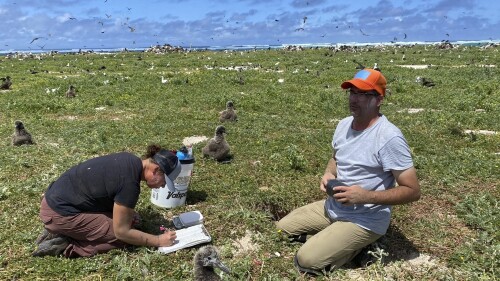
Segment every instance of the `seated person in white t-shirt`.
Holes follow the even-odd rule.
[[[327,199],[308,204],[293,211],[278,222],[277,227],[289,235],[305,242],[295,256],[295,266],[301,271],[315,274],[336,269],[353,259],[364,247],[374,242],[386,233],[390,222],[391,205],[403,204],[418,200],[420,196],[420,188],[409,147],[401,131],[380,113],[380,106],[385,96],[386,80],[381,72],[371,69],[363,69],[357,73],[353,79],[344,82],[341,86],[349,96],[349,108],[352,115],[340,121],[334,133],[332,143],[333,152],[320,183],[320,190],[328,194]],[[328,190],[328,182],[336,178],[340,183]]]

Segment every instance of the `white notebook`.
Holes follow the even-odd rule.
[[[176,231],[177,238],[172,246],[164,247],[159,247],[158,250],[160,253],[167,254],[185,248],[194,246],[202,243],[206,243],[211,241],[211,237],[206,229],[203,224],[199,224],[181,229]]]

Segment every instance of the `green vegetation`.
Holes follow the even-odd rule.
[[[150,204],[150,191],[144,184],[138,211],[144,218],[144,230],[159,233],[158,226],[179,213],[195,209],[203,213],[214,244],[220,249],[223,261],[234,271],[234,276],[223,276],[227,280],[308,280],[312,278],[296,273],[292,259],[300,244],[291,244],[274,228],[274,221],[298,206],[323,198],[318,186],[326,164],[331,154],[331,138],[338,120],[349,115],[346,95],[338,85],[356,72],[354,59],[370,67],[377,61],[388,80],[389,95],[385,100],[381,111],[402,130],[412,150],[423,193],[421,201],[396,207],[388,234],[388,263],[383,266],[378,262],[364,269],[345,267],[317,280],[492,280],[500,278],[498,192],[500,169],[500,134],[482,135],[478,130],[500,132],[500,91],[499,48],[458,47],[453,49],[440,49],[435,46],[362,48],[356,52],[310,49],[302,51],[269,50],[244,52],[198,52],[157,55],[145,53],[90,54],[62,54],[29,58],[0,58],[0,77],[12,76],[13,85],[10,91],[0,91],[0,134],[3,148],[0,153],[0,218],[0,280],[188,280],[192,278],[192,258],[197,248],[188,249],[167,255],[157,254],[153,248],[137,248],[129,252],[117,250],[90,258],[72,260],[52,257],[33,258],[34,240],[43,228],[38,216],[40,198],[49,184],[68,168],[91,157],[121,151],[143,155],[148,144],[157,143],[170,148],[179,148],[185,136],[212,136],[218,123],[218,112],[224,109],[227,100],[233,100],[240,121],[225,125],[234,158],[231,164],[220,164],[201,157],[202,143],[194,146],[196,161],[186,206],[168,210]],[[12,147],[10,142],[15,120],[22,120],[37,144],[30,146]],[[437,84],[428,89],[415,82],[417,76],[429,78]],[[76,98],[68,99],[64,94],[71,83],[77,88]],[[432,259],[422,263],[407,261],[417,253]],[[429,68],[415,69],[398,65],[429,65]],[[161,84],[162,75],[169,82]],[[415,113],[409,109],[424,109]]]

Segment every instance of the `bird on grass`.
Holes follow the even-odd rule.
[[[422,86],[431,87],[435,86],[435,84],[431,79],[423,77],[418,76],[416,79],[416,82],[421,84]]]
[[[357,64],[358,65],[354,68],[361,70],[367,67],[364,66],[364,65],[357,61],[353,59],[353,62]]]
[[[225,139],[224,135],[226,131],[225,127],[221,125],[218,125],[215,131],[215,136],[209,140],[205,147],[202,150],[202,152],[205,157],[209,157],[214,159],[217,161],[225,161],[229,157],[230,147]]]
[[[381,70],[378,65],[379,64],[375,63],[373,69],[377,71],[381,72]]]
[[[3,81],[1,85],[0,84],[0,89],[5,90],[9,90],[12,84],[11,77],[9,76],[4,77],[0,78],[0,80],[2,80]]]
[[[22,121],[17,120],[16,122],[15,120],[15,130],[13,135],[12,136],[12,145],[17,146],[19,146],[25,144],[30,145],[35,143],[33,142],[31,134],[26,130]]]
[[[65,94],[67,98],[72,98],[76,97],[76,93],[75,89],[76,90],[74,86],[72,85],[70,85],[68,90],[67,90]]]
[[[232,101],[228,101],[226,104],[226,109],[220,112],[219,122],[232,121],[237,121],[237,115],[234,109],[234,104]]]
[[[222,280],[220,276],[215,272],[215,268],[218,268],[222,271],[229,274],[231,270],[225,265],[221,262],[219,253],[216,247],[211,245],[207,245],[199,249],[196,253],[193,260],[194,266],[194,281],[209,281]]]
[[[238,77],[240,78],[236,81],[241,85],[244,85],[245,83],[245,81],[243,77],[241,76]]]

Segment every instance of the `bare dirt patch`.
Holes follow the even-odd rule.
[[[424,69],[428,68],[433,65],[397,65],[397,66],[406,68],[419,69]]]
[[[188,146],[200,143],[205,141],[208,140],[208,137],[204,136],[190,136],[192,137],[188,137],[184,138],[183,143],[184,145]]]
[[[489,130],[468,130],[470,129],[466,130],[465,129],[464,133],[468,134],[470,133],[486,135],[494,135],[498,134],[498,132]]]
[[[246,230],[245,235],[239,239],[233,241],[233,246],[237,249],[235,250],[237,251],[233,252],[234,256],[241,256],[246,255],[249,253],[258,251],[260,247],[256,244],[252,242],[252,238],[253,234],[250,230]]]

